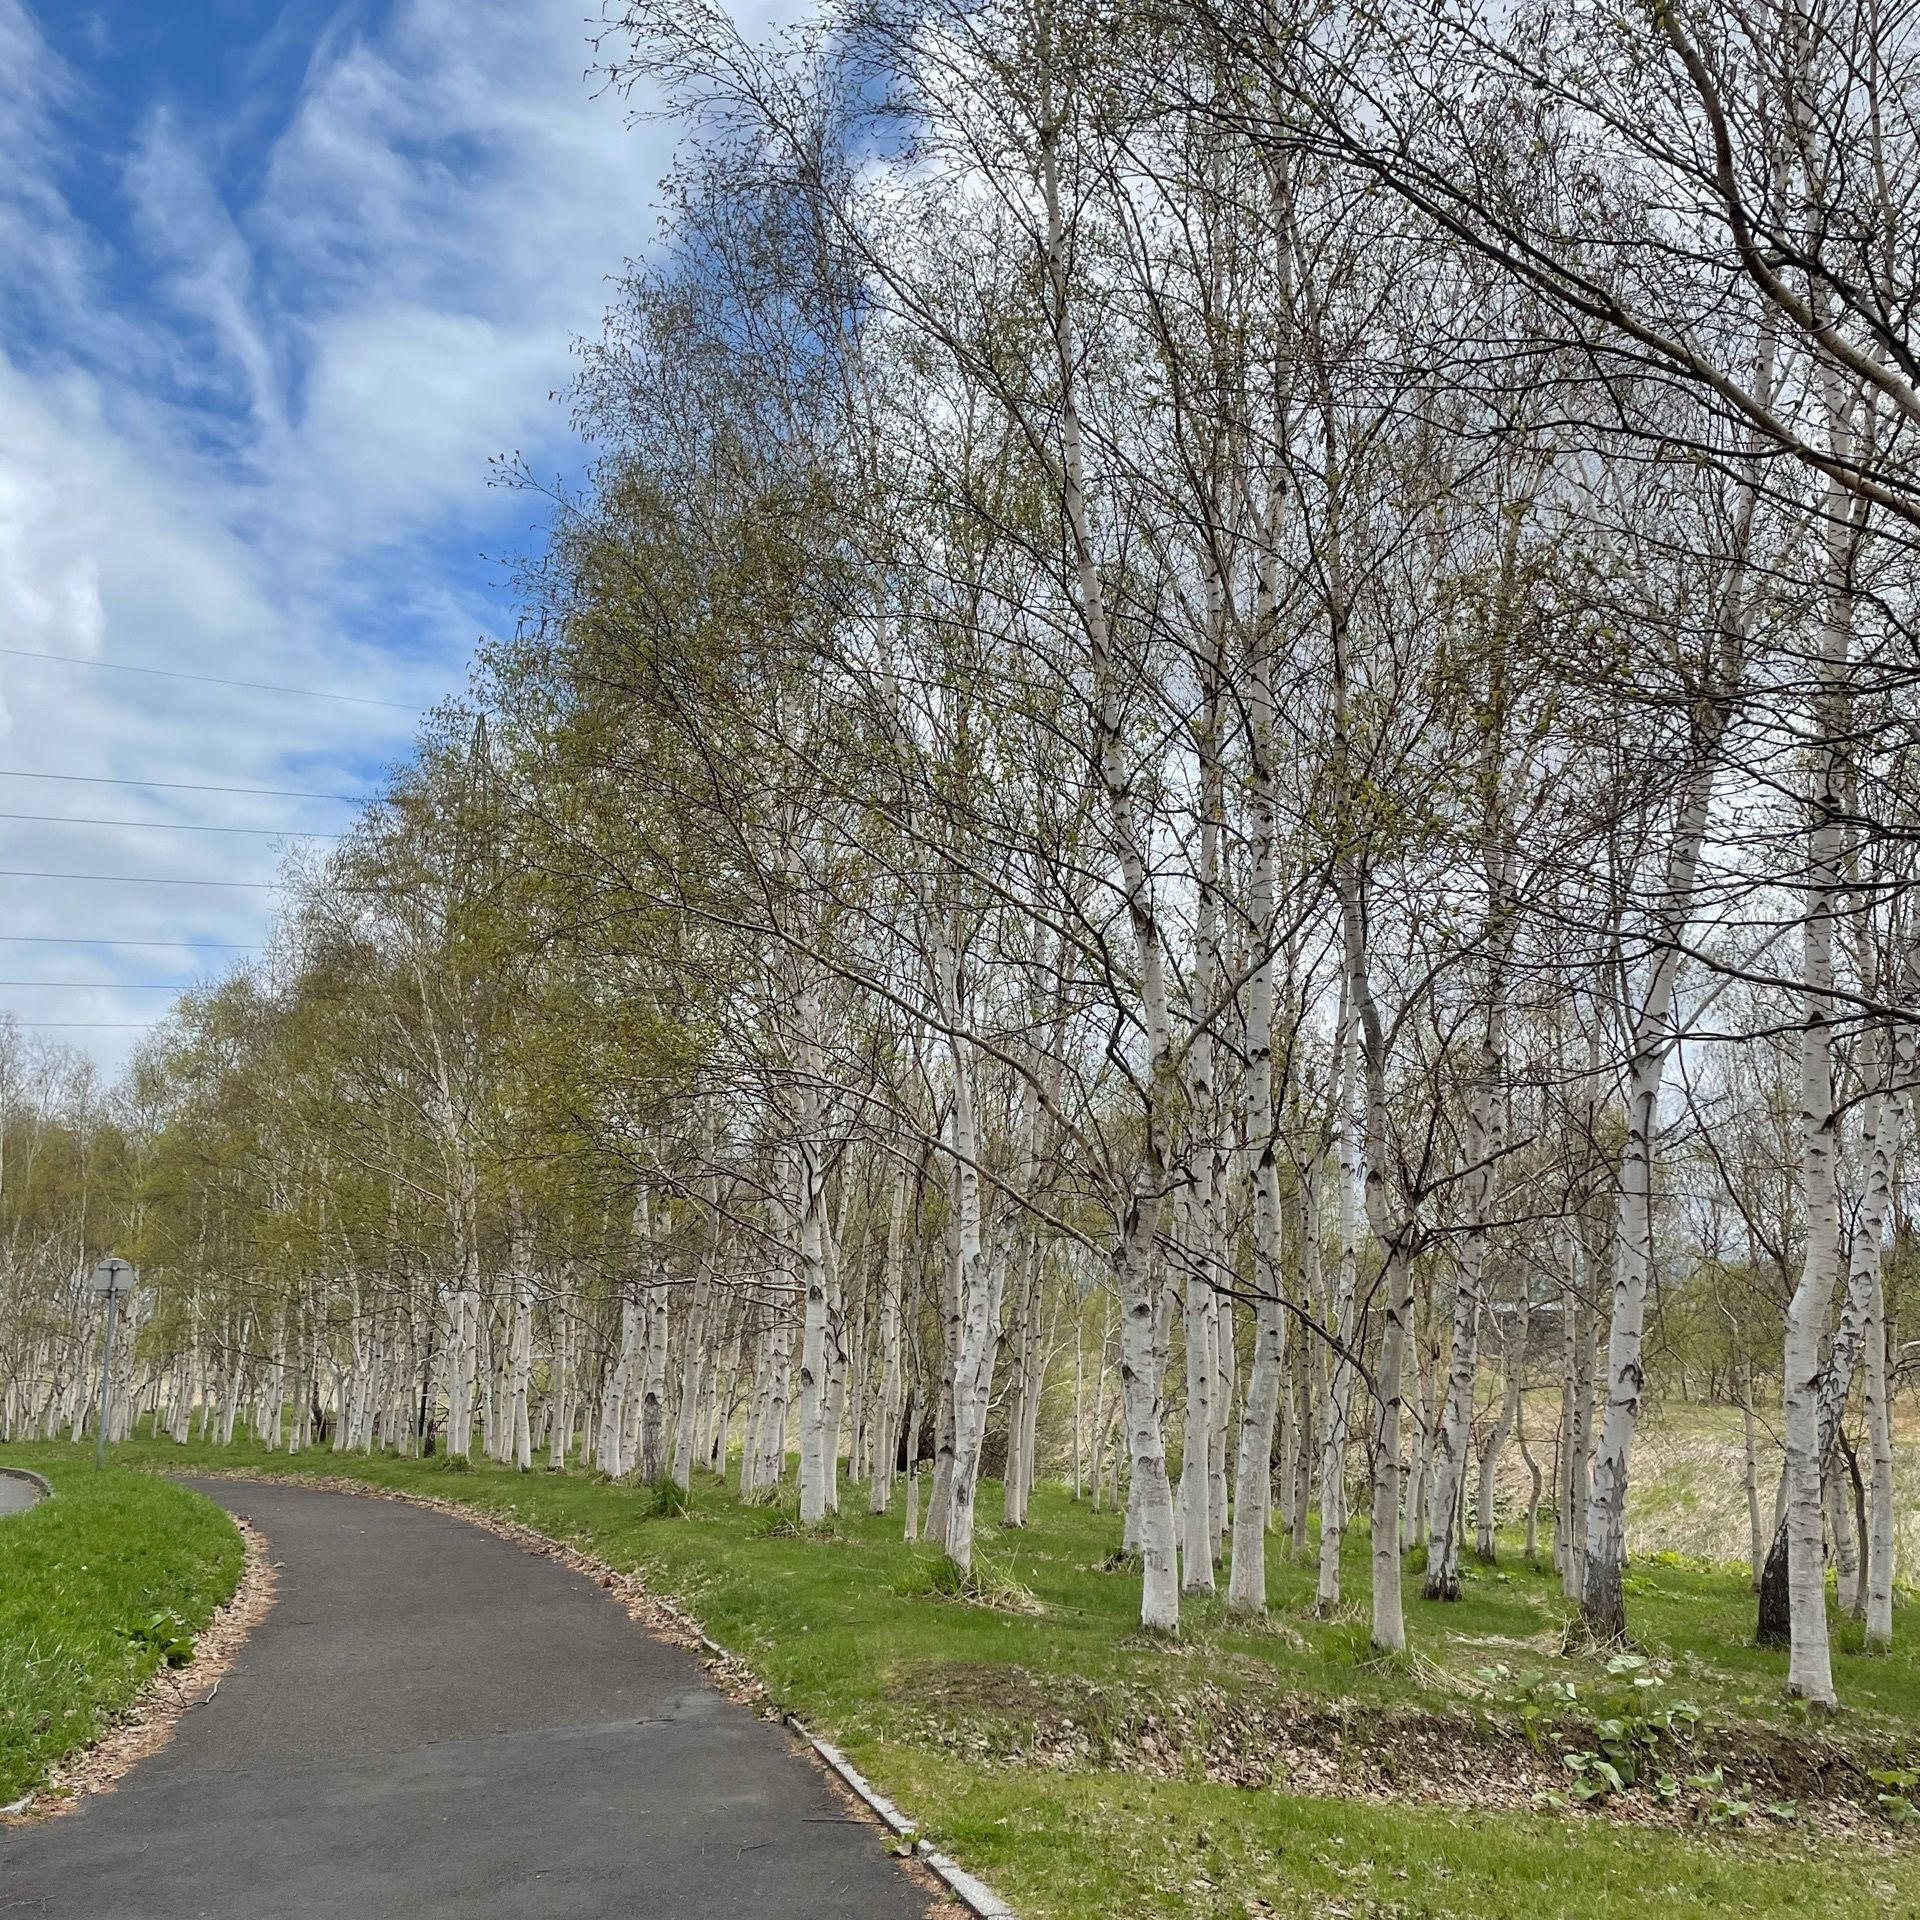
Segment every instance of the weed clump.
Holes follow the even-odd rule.
[[[692,1492],[670,1477],[656,1484],[648,1510],[651,1518],[687,1518],[695,1511]]]
[[[1035,1615],[1045,1611],[1032,1590],[982,1556],[977,1556],[970,1568],[963,1568],[949,1554],[923,1557],[894,1581],[893,1591],[902,1597],[942,1599],[1008,1613]]]

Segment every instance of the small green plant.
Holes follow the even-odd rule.
[[[1920,1819],[1920,1805],[1916,1805],[1912,1792],[1920,1783],[1920,1769],[1901,1767],[1897,1768],[1870,1770],[1868,1778],[1881,1790],[1876,1796],[1876,1803],[1889,1820],[1903,1825]]]
[[[1523,1733],[1536,1752],[1543,1748],[1545,1727],[1551,1722],[1564,1718],[1567,1712],[1578,1704],[1577,1688],[1574,1683],[1550,1678],[1544,1674],[1533,1673],[1514,1682],[1519,1701],[1519,1715]]]
[[[130,1630],[129,1636],[136,1644],[159,1654],[169,1667],[183,1667],[193,1659],[195,1651],[195,1638],[178,1616],[170,1612],[159,1612]]]
[[[1571,1793],[1574,1799],[1583,1804],[1623,1791],[1630,1781],[1616,1766],[1597,1751],[1564,1751],[1561,1759],[1574,1777]]]
[[[1688,1742],[1700,1718],[1699,1710],[1687,1701],[1661,1702],[1653,1697],[1662,1683],[1645,1671],[1646,1658],[1635,1652],[1621,1652],[1609,1658],[1605,1669],[1610,1678],[1630,1680],[1631,1689],[1584,1703],[1576,1683],[1533,1673],[1516,1682],[1522,1730],[1536,1751],[1542,1750],[1548,1732],[1577,1737],[1581,1728],[1567,1724],[1583,1705],[1593,1714],[1585,1746],[1563,1745],[1560,1758],[1573,1777],[1572,1798],[1584,1804],[1649,1782],[1658,1798],[1677,1799],[1679,1785],[1668,1772],[1655,1772],[1656,1761],[1665,1753]]]
[[[1714,1562],[1700,1556],[1670,1549],[1653,1552],[1647,1559],[1648,1565],[1698,1574],[1711,1574],[1715,1571]]]
[[[1700,1796],[1695,1815],[1703,1825],[1715,1829],[1743,1825],[1754,1811],[1753,1803],[1728,1788],[1722,1766],[1716,1765],[1709,1773],[1690,1775],[1686,1783]]]

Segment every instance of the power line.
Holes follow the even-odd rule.
[[[336,840],[347,837],[340,833],[280,828],[269,828],[198,823],[128,820],[91,817],[57,816],[35,813],[0,811],[0,820],[63,824],[143,830],[184,831],[251,835],[267,837]]]
[[[16,1021],[12,1023],[18,1027],[42,1029],[52,1028],[117,1029],[149,1029],[159,1021]]]
[[[206,879],[170,876],[85,873],[43,870],[0,869],[0,877],[12,877],[99,882],[117,884],[157,884],[267,890],[275,890],[279,882]]]
[[[422,709],[416,704],[274,683],[260,683],[63,654],[0,646],[0,654],[31,660],[254,691],[372,706],[417,714]]]
[[[184,941],[161,938],[59,936],[0,934],[0,940],[7,943],[64,944],[90,946],[164,947],[196,951],[252,951],[254,944],[211,941]]]
[[[190,983],[175,982],[165,983],[134,983],[99,981],[18,980],[0,980],[0,988],[51,988],[65,990],[114,992],[133,991],[149,991],[179,993],[189,991]]]
[[[0,768],[0,777],[128,787],[160,791],[176,791],[283,798],[297,798],[339,802],[345,804],[365,804],[374,799],[374,795],[329,793],[315,790],[288,790],[246,786],[140,780],[126,777],[90,776]]]

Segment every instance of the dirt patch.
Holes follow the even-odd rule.
[[[1503,1775],[1508,1803],[1560,1782],[1560,1772],[1538,1761],[1526,1743],[1485,1719],[1350,1701],[1241,1690],[1203,1681],[1164,1686],[1098,1683],[1083,1677],[1042,1675],[1023,1669],[941,1664],[904,1675],[889,1691],[917,1739],[986,1760],[1076,1771],[1108,1770],[1319,1795],[1480,1801],[1491,1770]]]
[[[935,1663],[901,1674],[887,1690],[899,1737],[985,1763],[1081,1772],[1107,1771],[1320,1796],[1502,1810],[1558,1805],[1575,1781],[1562,1755],[1594,1746],[1594,1724],[1575,1715],[1536,1726],[1530,1739],[1515,1715],[1496,1702],[1463,1702],[1458,1709],[1298,1694],[1175,1676],[1158,1683],[1108,1683],[1021,1668]],[[1645,1777],[1665,1772],[1684,1784],[1678,1800],[1664,1801],[1644,1785],[1590,1802],[1584,1810],[1618,1820],[1681,1827],[1727,1817],[1714,1804],[1745,1801],[1752,1810],[1791,1802],[1800,1825],[1894,1839],[1870,1772],[1903,1764],[1903,1753],[1856,1750],[1833,1738],[1753,1727],[1701,1725],[1663,1745]],[[1717,1768],[1724,1784],[1714,1792],[1683,1787]]]
[[[250,1632],[272,1606],[278,1570],[269,1557],[269,1542],[247,1521],[235,1519],[246,1549],[243,1570],[234,1594],[195,1638],[193,1659],[180,1669],[161,1666],[138,1696],[99,1739],[51,1773],[48,1783],[0,1817],[11,1825],[56,1816],[91,1794],[111,1790],[137,1762],[163,1748],[186,1713],[212,1700]]]

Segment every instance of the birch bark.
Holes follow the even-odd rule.
[[[1338,1024],[1334,1125],[1338,1191],[1336,1201],[1338,1245],[1330,1320],[1336,1342],[1322,1422],[1319,1487],[1321,1517],[1317,1604],[1323,1613],[1338,1607],[1342,1597],[1341,1550],[1346,1521],[1346,1465],[1353,1378],[1353,1351],[1359,1246],[1360,1122],[1356,1113],[1358,1090],[1358,1021],[1351,990],[1350,968],[1342,967],[1342,1013]]]
[[[799,1517],[802,1525],[818,1525],[829,1511],[828,1467],[826,1458],[828,1398],[828,1281],[824,1226],[824,1186],[818,1138],[805,1119],[792,1161],[795,1198],[793,1212],[798,1228],[797,1259],[804,1301],[800,1375],[799,1430]],[[802,1093],[802,1103],[810,1118],[810,1095]]]
[[[1485,1274],[1498,1148],[1497,1121],[1501,1064],[1498,1011],[1494,1008],[1468,1097],[1464,1143],[1467,1222],[1461,1245],[1457,1288],[1450,1332],[1445,1392],[1437,1423],[1425,1598],[1451,1601],[1460,1598],[1460,1521],[1478,1365],[1479,1329],[1485,1306]],[[1483,1487],[1490,1492],[1491,1471],[1483,1475]]]
[[[882,1370],[869,1491],[869,1511],[883,1514],[889,1510],[896,1463],[901,1385],[901,1327],[907,1199],[907,1181],[904,1169],[896,1169],[891,1185],[885,1260],[880,1301]]]
[[[692,1467],[699,1449],[699,1428],[706,1406],[711,1375],[711,1362],[708,1350],[708,1323],[713,1289],[711,1253],[703,1253],[688,1306],[686,1331],[682,1349],[681,1379],[673,1454],[673,1478],[682,1491],[690,1491]]]
[[[1106,799],[1110,838],[1132,936],[1145,1051],[1146,1107],[1141,1159],[1121,1217],[1115,1260],[1121,1307],[1122,1389],[1132,1466],[1128,1509],[1137,1526],[1143,1563],[1142,1623],[1151,1631],[1176,1632],[1180,1620],[1174,1511],[1164,1452],[1161,1355],[1155,1324],[1154,1247],[1171,1175],[1170,1124],[1177,1097],[1164,953],[1149,868],[1137,823],[1135,785],[1127,760],[1116,660],[1087,504],[1078,398],[1079,360],[1071,314],[1058,159],[1060,128],[1044,51],[1041,62],[1040,169],[1046,216],[1044,268],[1060,393],[1061,496],[1077,581],[1077,611],[1087,641],[1094,688],[1095,760]]]
[[[1481,1456],[1476,1511],[1476,1555],[1490,1564],[1497,1558],[1496,1477],[1506,1444],[1518,1427],[1529,1317],[1526,1289],[1529,1282],[1523,1278],[1520,1304],[1504,1357],[1504,1391],[1501,1414],[1486,1442]]]
[[[1871,1652],[1887,1652],[1892,1646],[1892,1608],[1895,1561],[1892,1422],[1889,1389],[1884,1268],[1876,1263],[1871,1310],[1866,1335],[1866,1413],[1871,1459],[1865,1574],[1865,1648]]]
[[[1805,1224],[1802,1272],[1789,1303],[1783,1344],[1789,1631],[1788,1692],[1817,1706],[1834,1708],[1825,1589],[1823,1483],[1830,1438],[1822,1432],[1820,1344],[1842,1260],[1839,1206],[1840,1115],[1834,1102],[1834,931],[1843,896],[1844,815],[1851,708],[1848,692],[1858,534],[1850,495],[1829,478],[1821,525],[1823,606],[1806,799],[1809,822],[1802,936],[1803,1025],[1800,1052],[1800,1148]],[[1823,362],[1821,383],[1830,447],[1845,459],[1854,441],[1854,403],[1830,362]],[[1836,1432],[1847,1391],[1842,1384],[1833,1402]],[[1878,1264],[1878,1232],[1864,1257]]]
[[[1278,812],[1272,674],[1274,617],[1271,569],[1264,568],[1260,626],[1248,671],[1252,846],[1248,901],[1249,936],[1255,953],[1246,986],[1244,1108],[1251,1167],[1254,1271],[1254,1344],[1236,1449],[1228,1607],[1239,1614],[1261,1614],[1267,1609],[1266,1542],[1271,1496],[1270,1463],[1286,1361],[1283,1243],[1273,1058],[1277,929]],[[1305,1234],[1319,1231],[1309,1208]],[[1270,550],[1274,509],[1269,509]]]
[[[971,1567],[975,1498],[991,1383],[999,1263],[989,1260],[984,1235],[980,1172],[981,1144],[977,1117],[973,1049],[965,1037],[957,929],[944,917],[937,921],[937,963],[944,1011],[949,1030],[952,1085],[953,1200],[956,1234],[953,1284],[958,1306],[958,1327],[952,1364],[953,1453],[945,1506],[944,1550],[962,1569]]]
[[[1677,1037],[1671,1014],[1683,961],[1682,936],[1694,913],[1695,888],[1716,778],[1724,713],[1718,702],[1709,702],[1697,726],[1696,760],[1685,784],[1656,913],[1656,939],[1651,975],[1633,1023],[1625,1117],[1625,1141],[1619,1170],[1607,1359],[1607,1404],[1586,1501],[1580,1570],[1582,1618],[1589,1634],[1602,1645],[1625,1640],[1626,1501],[1632,1448],[1644,1384],[1643,1336],[1646,1301],[1652,1275],[1652,1161],[1658,1130],[1658,1102],[1666,1068]]]

